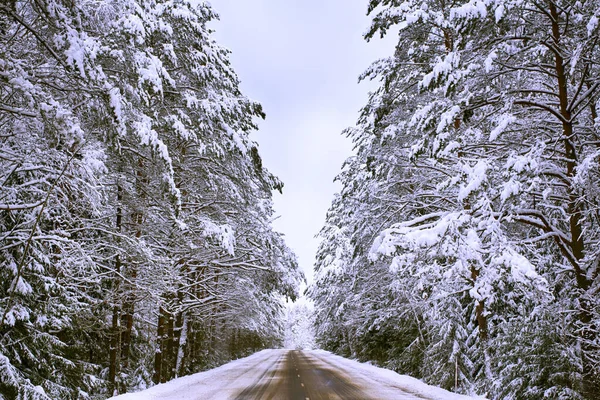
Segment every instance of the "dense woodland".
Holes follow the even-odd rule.
[[[283,299],[295,297],[301,277],[294,254],[286,247],[281,235],[272,230],[272,190],[282,190],[282,183],[263,167],[256,145],[248,136],[264,115],[260,105],[241,95],[237,78],[228,61],[229,53],[212,39],[207,23],[217,17],[207,2],[188,0],[1,0],[0,13],[0,399],[72,399],[103,398],[202,370],[261,348],[280,345],[282,338]]]
[[[369,360],[457,392],[485,394],[491,399],[597,399],[600,393],[600,154],[600,3],[596,0],[370,0],[368,8],[373,20],[365,39],[391,32],[399,38],[393,55],[374,63],[362,78],[379,80],[380,85],[363,109],[357,127],[345,131],[355,144],[356,154],[346,161],[338,179],[342,186],[328,213],[317,258],[316,279],[309,292],[316,305],[316,332],[319,345],[340,354]]]

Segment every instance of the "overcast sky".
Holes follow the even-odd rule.
[[[300,265],[310,282],[318,241],[314,236],[319,232],[334,194],[340,187],[332,182],[345,159],[351,155],[352,146],[349,140],[341,135],[342,130],[355,124],[360,108],[366,104],[368,91],[375,88],[374,84],[357,83],[358,77],[374,60],[392,54],[393,44],[391,38],[366,43],[362,36],[369,26],[370,18],[366,16],[368,0],[211,0],[211,4],[220,16],[220,21],[212,25],[217,42],[233,51],[231,58],[233,66],[241,80],[243,94],[262,103],[267,117],[254,137],[259,143],[259,149],[265,166],[284,181],[284,194],[274,193],[275,211],[280,217],[274,224],[276,229],[285,234],[287,244],[292,248],[299,258]]]

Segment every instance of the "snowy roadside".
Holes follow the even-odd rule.
[[[323,350],[314,350],[310,353],[322,362],[326,364],[331,368],[335,368],[354,378],[354,383],[356,384],[368,394],[377,398],[389,399],[393,399],[399,389],[401,390],[429,400],[485,400],[485,397],[473,397],[456,394],[434,386],[429,385],[413,377],[402,375],[390,370],[363,363],[338,356]]]
[[[211,370],[176,379],[166,383],[157,385],[139,392],[125,394],[114,397],[108,400],[182,400],[186,399],[220,400],[233,398],[246,388],[256,383],[270,368],[274,368],[278,362],[283,362],[287,353],[287,350],[263,350],[248,357],[236,360]]]
[[[211,400],[222,400],[235,398],[246,389],[264,381],[269,371],[285,368],[284,364],[289,350],[264,350],[251,356],[231,362],[215,369],[176,379],[136,393],[125,394],[111,398],[113,400],[188,400],[194,399]],[[452,393],[440,388],[428,385],[417,379],[385,369],[347,359],[322,350],[302,351],[310,359],[310,363],[317,369],[338,371],[344,375],[347,380],[357,387],[371,399],[396,399],[405,392],[409,397],[430,400],[483,400],[485,397],[471,397]]]

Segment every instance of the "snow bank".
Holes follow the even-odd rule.
[[[114,400],[174,400],[197,399],[209,400],[228,399],[234,398],[246,388],[256,383],[269,369],[285,359],[287,351],[281,350],[264,350],[251,356],[233,361],[220,367],[207,371],[173,380],[136,393],[130,393],[110,398]]]
[[[424,399],[433,400],[472,400],[474,399],[485,400],[485,397],[473,397],[456,394],[434,386],[428,385],[418,379],[408,376],[399,374],[393,371],[386,369],[344,358],[322,350],[315,350],[310,353],[325,363],[342,370],[348,375],[357,378],[354,382],[369,395],[377,398],[386,399],[394,399],[398,394],[398,389]]]

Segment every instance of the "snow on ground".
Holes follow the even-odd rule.
[[[344,358],[322,350],[316,350],[309,352],[315,357],[325,364],[330,368],[336,368],[343,371],[346,374],[354,378],[353,383],[362,389],[369,395],[375,398],[386,399],[395,399],[399,390],[401,390],[429,400],[472,400],[474,399],[485,400],[485,397],[472,397],[456,394],[434,386],[428,385],[418,379],[408,376],[399,374],[393,371],[386,369]]]
[[[285,358],[287,351],[277,350],[264,350],[248,357],[236,360],[215,369],[176,379],[166,383],[157,385],[149,389],[140,392],[121,395],[110,399],[114,400],[189,400],[194,399],[211,400],[222,400],[234,398],[246,388],[254,384],[272,367]]]

